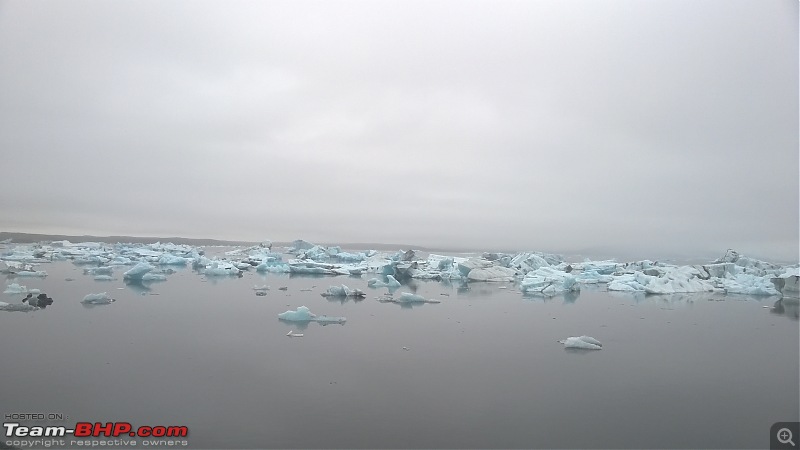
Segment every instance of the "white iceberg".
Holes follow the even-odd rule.
[[[330,286],[327,291],[321,294],[322,296],[327,297],[347,297],[362,298],[366,296],[364,292],[359,289],[352,289],[347,286],[343,284],[340,286]]]
[[[15,273],[16,276],[21,277],[46,277],[48,272],[44,271],[22,270]]]
[[[323,316],[318,316],[310,312],[309,308],[305,306],[299,306],[296,311],[289,310],[278,315],[279,320],[298,322],[306,322],[315,321],[322,324],[337,323],[342,324],[346,322],[346,317],[336,317],[321,315]]]
[[[467,276],[468,279],[472,281],[499,282],[507,282],[514,281],[517,274],[515,269],[499,266],[493,266],[489,267],[481,267],[470,270]]]
[[[124,279],[129,280],[142,280],[143,276],[155,268],[151,265],[144,262],[140,262],[132,268],[127,271],[123,274]]]
[[[212,261],[210,265],[203,270],[203,274],[207,276],[237,276],[241,274],[241,270],[232,264],[228,262],[218,261]]]
[[[28,292],[28,290],[26,286],[15,283],[13,283],[8,285],[4,292],[6,294],[23,294]]]
[[[565,348],[571,348],[591,350],[602,350],[602,344],[596,339],[592,337],[583,335],[578,337],[569,337],[564,340],[558,342],[564,344]]]
[[[383,287],[392,288],[399,288],[402,284],[391,275],[386,275],[387,280],[385,283],[377,278],[373,278],[368,281],[368,286],[374,288],[379,288]]]
[[[551,296],[557,295],[564,292],[575,291],[580,291],[580,287],[574,275],[547,266],[528,272],[520,284],[520,289],[523,293],[536,295]]]
[[[85,296],[81,303],[92,305],[109,304],[115,301],[105,292],[102,293],[94,294],[89,294]]]
[[[401,293],[399,297],[395,298],[390,295],[378,298],[379,301],[384,302],[389,302],[401,304],[433,303],[441,303],[441,301],[432,299],[427,299],[421,295],[405,292]]]
[[[704,276],[697,268],[690,266],[666,266],[660,269],[661,276],[649,275],[637,270],[632,274],[615,275],[613,281],[608,284],[608,291],[621,291],[644,292],[650,294],[663,294],[709,292],[718,290],[714,282]]]
[[[0,302],[0,311],[21,312],[27,312],[36,310],[40,309],[38,307],[31,305],[27,303],[14,303]]]

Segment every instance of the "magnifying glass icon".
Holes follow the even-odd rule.
[[[791,431],[787,428],[781,428],[777,433],[777,440],[782,444],[791,444],[794,448],[796,445],[792,440],[793,436]]]

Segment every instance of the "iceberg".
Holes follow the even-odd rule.
[[[362,298],[366,296],[364,292],[358,289],[352,289],[343,284],[340,286],[330,286],[327,291],[321,294],[322,296],[327,297],[347,297]]]
[[[110,275],[96,275],[92,278],[96,281],[111,281],[116,280]]]
[[[401,304],[431,303],[442,303],[438,300],[428,299],[420,295],[406,292],[400,294],[399,298],[394,298],[390,295],[385,296],[378,299],[379,301],[384,302],[389,302]]]
[[[568,273],[547,266],[528,272],[520,284],[520,289],[523,293],[536,295],[551,296],[557,295],[561,293],[573,291],[580,291],[580,284],[577,282],[576,277]]]
[[[21,312],[27,312],[36,310],[40,309],[38,307],[30,305],[26,303],[18,303],[20,304],[14,303],[10,304],[5,302],[0,302],[0,311]]]
[[[393,288],[399,288],[402,284],[391,275],[386,275],[387,280],[385,283],[377,278],[373,278],[368,281],[368,287],[374,288],[378,288],[385,287],[392,289]]]
[[[517,274],[516,270],[500,266],[490,266],[492,267],[476,268],[469,271],[467,278],[471,281],[500,282],[507,282],[514,281]]]
[[[167,278],[165,274],[163,273],[150,272],[146,273],[142,276],[141,281],[165,281]]]
[[[168,253],[163,253],[158,259],[158,265],[174,265],[185,266],[187,262],[186,258],[178,256]]]
[[[309,308],[305,306],[299,306],[296,311],[289,310],[277,316],[281,320],[295,322],[307,322],[314,321],[323,324],[337,323],[342,324],[346,322],[346,317],[336,317],[321,315],[323,316],[318,316],[310,312]]]
[[[800,270],[797,266],[792,268],[787,268],[784,272],[770,280],[783,297],[794,299],[800,297]]]
[[[4,292],[6,294],[23,294],[28,292],[28,290],[26,286],[17,284],[18,283],[13,283],[8,285]]]
[[[203,270],[203,274],[207,276],[237,276],[241,275],[241,270],[230,263],[221,261],[212,261],[210,265]]]
[[[154,269],[150,264],[144,262],[140,262],[132,268],[125,272],[124,272],[123,276],[125,280],[142,280],[143,276]]]
[[[599,341],[594,338],[587,336],[583,335],[578,337],[569,337],[564,340],[558,342],[564,344],[565,348],[570,348],[592,350],[602,350],[602,345]]]
[[[660,269],[662,271],[660,276],[650,275],[637,271],[631,274],[624,274],[614,277],[613,281],[608,284],[608,291],[619,291],[642,292],[650,294],[667,294],[682,293],[711,292],[719,290],[713,281],[704,278],[701,272],[697,268],[690,266],[666,266]]]
[[[304,240],[300,239],[292,242],[290,252],[294,253],[300,250],[310,250],[317,245]]]
[[[22,270],[23,271],[19,271],[14,274],[15,275],[19,277],[46,277],[48,272],[44,271]]]
[[[115,301],[105,292],[102,293],[94,294],[87,294],[81,302],[82,304],[92,305],[109,304]]]
[[[101,267],[84,268],[83,272],[87,275],[113,275],[113,267],[107,266],[99,266]]]

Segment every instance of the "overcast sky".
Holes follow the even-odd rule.
[[[569,252],[592,250],[612,256],[722,255],[729,246],[755,256],[796,261],[798,252],[798,1],[740,1],[541,1],[25,1],[0,1],[0,231],[106,235],[177,236],[241,240],[308,240],[322,242],[386,242],[425,246]]]

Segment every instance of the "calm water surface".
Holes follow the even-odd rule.
[[[397,292],[415,292],[443,303],[406,307],[375,300],[387,290],[366,288],[368,278],[331,277],[317,278],[247,273],[241,278],[209,279],[183,268],[163,282],[131,287],[121,281],[124,268],[115,274],[119,281],[97,282],[67,261],[40,266],[50,274],[46,279],[0,279],[42,289],[56,301],[46,309],[30,313],[0,312],[2,379],[0,413],[61,413],[67,417],[57,425],[72,425],[79,421],[125,421],[138,425],[187,425],[190,448],[766,448],[771,423],[800,418],[798,306],[775,304],[775,299],[710,295],[638,296],[605,292],[604,287],[586,287],[580,294],[547,299],[523,297],[513,284],[413,282]],[[347,324],[300,327],[277,320],[277,313],[306,304],[314,313],[348,317]],[[319,295],[330,285],[343,283],[366,291],[367,298],[358,302],[327,299]],[[602,351],[568,351],[556,341],[583,334],[594,336],[605,344]],[[79,301],[87,294],[105,291],[118,300],[113,304],[85,308]],[[272,286],[266,296],[255,296],[252,287],[265,284]],[[1,295],[0,301],[18,302],[21,296]],[[303,338],[287,338],[289,330],[305,333]]]

